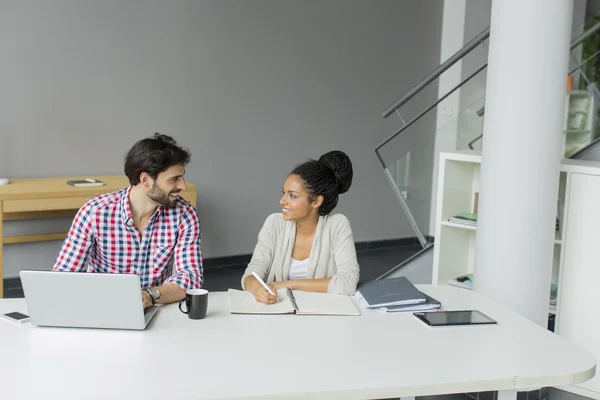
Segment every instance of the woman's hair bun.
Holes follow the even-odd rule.
[[[322,163],[332,170],[339,185],[339,193],[345,193],[350,189],[353,177],[353,170],[350,158],[342,151],[338,150],[334,150],[324,154],[319,158],[318,162]]]

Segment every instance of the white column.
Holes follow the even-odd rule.
[[[492,0],[490,44],[482,157],[479,213],[474,274],[474,289],[490,297],[542,326],[547,324],[558,191],[559,171],[573,5],[573,0]]]

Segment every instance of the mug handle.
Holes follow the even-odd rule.
[[[189,313],[189,306],[187,305],[188,297],[187,295],[186,297],[179,302],[179,309],[182,313],[187,314]],[[182,308],[182,305],[185,301],[187,310],[185,312]]]

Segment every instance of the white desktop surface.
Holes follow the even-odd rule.
[[[586,351],[480,295],[468,290],[453,287],[423,285],[420,289],[442,302],[445,309],[478,309],[500,322],[495,326],[431,328],[409,313],[385,313],[378,310],[361,310],[363,316],[229,315],[226,292],[210,293],[208,314],[205,320],[190,320],[177,309],[177,304],[163,306],[145,331],[127,331],[59,328],[37,328],[28,323],[21,326],[0,319],[0,399],[156,399],[263,398],[348,399],[416,396],[448,393],[522,389],[575,384],[591,378],[595,371],[595,358]],[[28,312],[24,299],[2,299],[0,303],[0,313],[15,311]]]

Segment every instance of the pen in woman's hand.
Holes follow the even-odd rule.
[[[257,274],[253,271],[252,273],[255,278],[270,294],[274,296],[278,296],[277,295]]]

